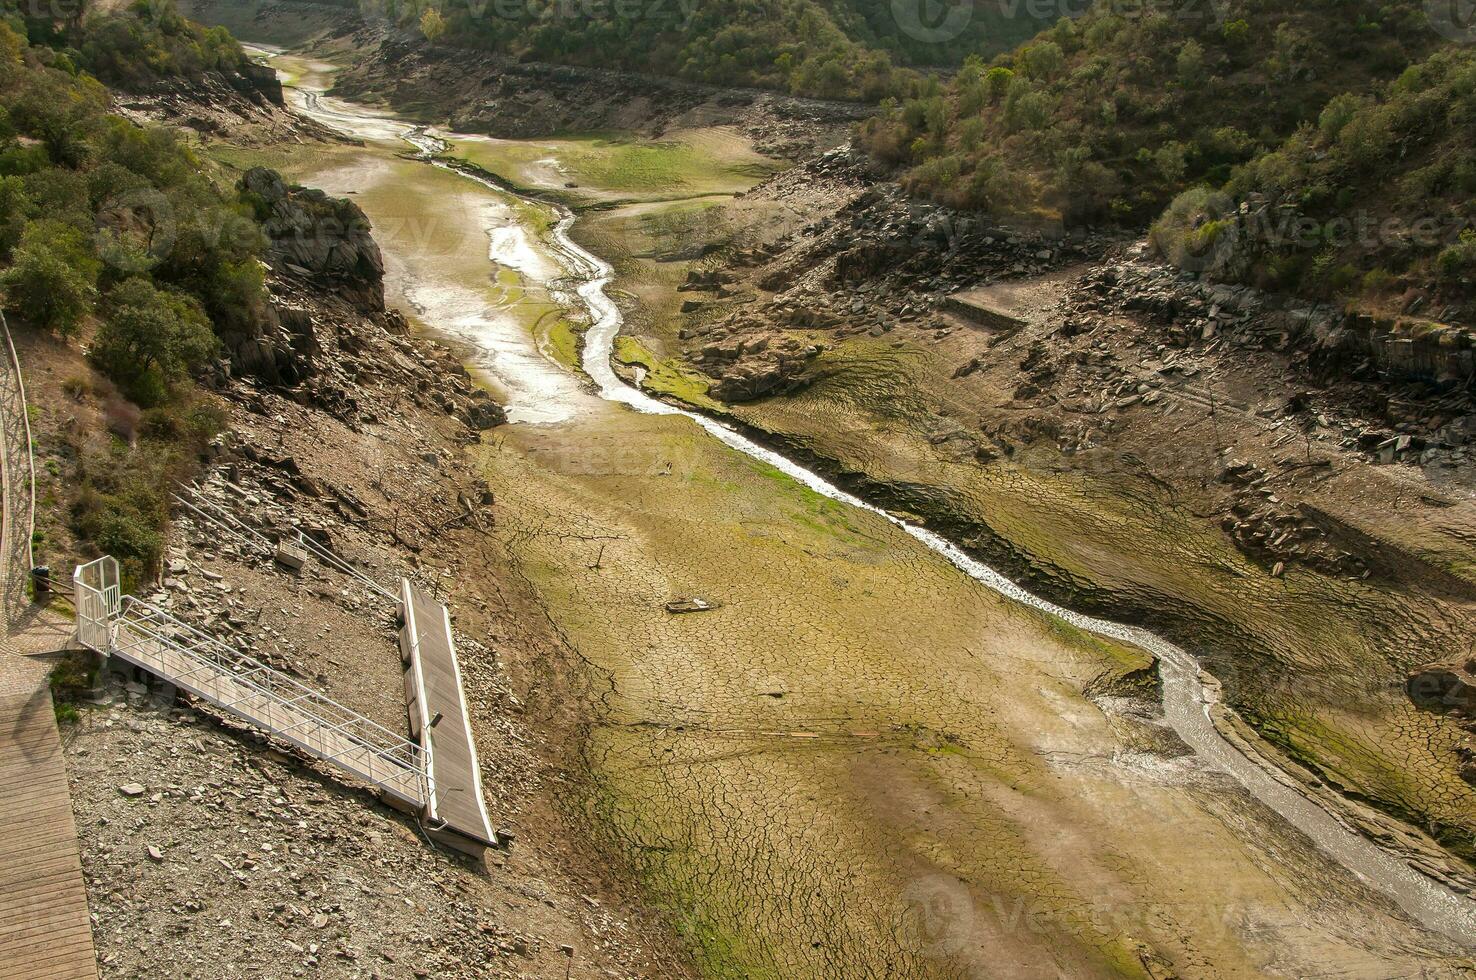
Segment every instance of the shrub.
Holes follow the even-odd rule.
[[[83,401],[91,392],[91,385],[89,379],[79,376],[66,378],[62,383],[62,392],[75,401]]]
[[[157,288],[145,279],[134,277],[115,286],[107,295],[105,318],[94,343],[91,356],[96,366],[138,404],[147,408],[163,401],[170,385],[180,381],[218,351],[218,343],[198,302],[189,296]]]
[[[42,327],[66,336],[72,334],[91,313],[95,303],[99,263],[93,257],[81,232],[63,223],[49,219],[32,223],[27,227],[15,252],[12,266],[0,275],[0,285],[5,289],[5,308]]]
[[[1229,207],[1229,198],[1201,185],[1181,193],[1151,227],[1149,234],[1150,241],[1163,257],[1178,265],[1200,267],[1212,254],[1230,224],[1221,217]]]
[[[1004,120],[1006,128],[1012,132],[1037,130],[1044,126],[1050,112],[1051,101],[1048,95],[1035,90],[1025,78],[1016,78],[1013,82],[1004,104]]]
[[[1191,38],[1183,45],[1176,59],[1176,70],[1180,82],[1187,86],[1196,86],[1203,81],[1204,69],[1204,48],[1198,42]]]
[[[1476,230],[1468,228],[1461,232],[1458,241],[1444,248],[1437,256],[1436,265],[1439,276],[1446,280],[1458,280],[1471,275],[1476,269]]]
[[[435,42],[445,33],[447,26],[445,18],[436,7],[427,7],[420,17],[419,28],[422,34],[428,41]]]
[[[1064,62],[1064,55],[1061,47],[1051,40],[1035,42],[1019,51],[1018,59],[1026,74],[1036,80],[1049,80],[1058,74]]]

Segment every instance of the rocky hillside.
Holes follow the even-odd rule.
[[[1154,227],[1154,242],[1175,264],[1210,278],[1358,304],[1373,311],[1464,324],[1476,323],[1476,205],[1476,174],[1468,150],[1476,136],[1470,108],[1476,87],[1476,54],[1453,46],[1409,68],[1390,84],[1367,96],[1342,95],[1327,103],[1316,122],[1248,164],[1220,189],[1201,188],[1184,193]]]
[[[658,137],[670,129],[686,126],[732,125],[751,137],[760,152],[794,159],[808,156],[818,146],[832,145],[840,135],[870,112],[863,106],[806,99],[752,90],[737,90],[609,70],[514,62],[504,57],[434,46],[369,27],[352,35],[351,47],[367,54],[335,78],[335,92],[351,99],[387,102],[404,115],[448,125],[457,131],[487,134],[503,138],[538,138],[561,134],[618,131]]]
[[[1447,40],[1432,28],[1421,5],[1413,2],[1236,0],[1165,13],[1121,13],[1112,5],[1095,5],[1082,17],[1062,21],[1006,55],[968,64],[947,84],[891,106],[866,129],[867,146],[876,157],[897,170],[911,191],[962,207],[1051,222],[1147,224],[1177,192],[1200,181],[1223,182],[1233,168],[1276,146],[1341,93],[1369,93]]]
[[[149,578],[160,566],[170,483],[189,478],[198,466],[197,452],[218,430],[221,413],[199,383],[219,387],[227,377],[253,377],[278,386],[301,383],[312,370],[313,332],[268,288],[266,258],[279,263],[284,280],[300,274],[304,285],[332,286],[366,309],[382,308],[377,251],[362,228],[336,246],[358,210],[269,186],[251,194],[207,167],[176,132],[151,120],[196,125],[203,105],[246,131],[297,135],[279,106],[280,90],[267,83],[228,35],[183,22],[167,3],[65,23],[14,18],[0,24],[0,107],[6,115],[0,145],[6,163],[0,181],[0,289],[13,326],[63,350],[87,350],[86,369],[77,371],[70,397],[96,399],[103,412],[73,433],[53,534],[67,555],[95,549],[113,552],[123,563],[131,583]],[[78,66],[79,60],[143,93],[112,89]]]

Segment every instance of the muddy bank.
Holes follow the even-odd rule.
[[[1156,626],[1198,654],[1225,683],[1227,700],[1280,748],[1323,781],[1431,832],[1457,855],[1472,855],[1472,787],[1459,776],[1471,741],[1458,722],[1417,710],[1403,694],[1404,677],[1423,663],[1462,651],[1470,624],[1471,496],[1463,445],[1399,434],[1446,423],[1462,409],[1439,398],[1420,402],[1403,378],[1312,373],[1306,354],[1233,304],[1127,285],[1152,278],[1063,266],[1111,246],[979,227],[936,207],[912,205],[834,155],[805,165],[803,181],[843,189],[842,203],[813,205],[803,226],[780,237],[757,234],[686,279],[694,315],[679,335],[650,339],[707,374],[710,395],[730,391],[730,379],[777,377],[776,385],[724,410],[892,507],[908,512],[1065,603]],[[745,201],[805,199],[795,172],[774,178]],[[824,351],[790,372],[774,371],[774,352],[794,344]],[[1381,466],[1383,442],[1420,467]],[[1400,407],[1402,422],[1367,415],[1367,405]]]

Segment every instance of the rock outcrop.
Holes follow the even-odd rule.
[[[271,242],[267,259],[279,274],[301,277],[344,298],[363,313],[384,312],[383,257],[372,236],[370,222],[358,205],[349,200],[332,198],[319,190],[287,186],[277,171],[258,167],[247,172],[240,185],[255,207]]]
[[[295,387],[319,373],[323,343],[317,323],[325,307],[319,300],[338,302],[348,311],[374,318],[384,327],[398,329],[403,325],[396,314],[385,311],[382,255],[371,234],[369,221],[355,203],[328,197],[320,191],[289,187],[275,171],[254,167],[241,180],[241,191],[254,208],[269,241],[266,258],[270,271],[271,303],[262,309],[236,318],[231,324],[219,326],[232,373],[280,387]],[[311,294],[315,303],[303,303],[302,296]]]
[[[730,403],[746,402],[783,391],[795,390],[809,380],[805,370],[822,349],[817,345],[804,346],[792,338],[775,338],[760,336],[719,344],[709,344],[702,349],[699,359],[704,371],[716,379],[709,389],[711,397]]]

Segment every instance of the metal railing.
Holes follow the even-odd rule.
[[[33,542],[35,519],[35,470],[32,438],[24,382],[12,337],[5,316],[0,312],[0,330],[3,334],[5,349],[0,357],[0,431],[4,452],[0,464],[0,488],[3,492],[3,505],[0,509],[3,537],[0,541],[0,588],[3,592],[4,620],[8,632],[30,605],[26,587],[34,566]]]
[[[407,802],[423,807],[427,798],[427,765],[421,746],[160,609],[132,596],[121,596],[118,561],[108,556],[75,568],[73,580],[78,642],[104,655],[125,660],[364,780]]]
[[[165,680],[247,720],[321,758],[356,773],[381,788],[419,806],[425,801],[425,765],[421,748],[396,733],[153,606],[131,596],[125,598],[115,623],[111,653],[159,675]]]
[[[204,497],[200,492],[192,487],[181,487],[173,498],[196,517],[229,534],[248,546],[260,549],[270,556],[278,545],[260,531],[252,527],[230,512]],[[297,529],[292,543],[323,565],[333,568],[355,579],[381,596],[398,603],[398,596],[336,554]]]
[[[121,582],[118,562],[109,555],[92,562],[77,566],[73,574],[73,600],[76,610],[77,639],[83,645],[105,655],[111,650],[113,623],[121,608]]]

